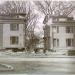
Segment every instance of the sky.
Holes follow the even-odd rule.
[[[40,36],[42,35],[43,38],[43,25],[42,20],[43,22],[43,17],[41,16],[39,21],[36,26],[35,30],[35,34],[36,34]],[[6,1],[14,1],[12,0],[0,0],[0,4],[2,4]],[[25,1],[23,0],[14,0],[17,1]],[[37,11],[35,11],[35,13],[40,13]]]
[[[52,0],[52,1],[75,1],[75,0]],[[4,1],[13,1],[13,0],[0,0],[0,4],[3,3]],[[14,0],[14,1],[26,1],[26,0]],[[43,1],[43,0],[39,0],[39,1]],[[29,1],[32,1],[32,0],[29,0]],[[36,0],[34,0],[35,2]],[[27,1],[28,1],[28,0]]]
[[[2,4],[4,1],[5,0],[0,0],[0,4]]]
[[[43,23],[42,23],[43,22],[43,16],[40,16],[40,20],[39,20],[39,23],[36,25],[36,28],[35,28],[35,35],[36,33],[41,36],[42,35],[43,36],[42,34],[43,34]],[[0,0],[0,4],[4,3],[5,1],[12,1],[12,0]],[[15,1],[24,1],[24,0],[15,0]],[[70,0],[62,0],[62,1],[70,1]],[[39,13],[36,10],[35,13]],[[59,0],[55,0],[55,1],[59,1]],[[40,14],[43,15],[41,13]],[[71,0],[72,1],[72,0]],[[75,13],[75,12],[74,12]]]

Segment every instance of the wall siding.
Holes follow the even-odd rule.
[[[4,48],[3,47],[3,24],[0,24],[0,49]]]

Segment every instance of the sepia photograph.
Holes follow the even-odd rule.
[[[0,0],[0,75],[75,75],[75,1],[69,0]]]

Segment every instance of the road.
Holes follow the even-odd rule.
[[[0,63],[8,64],[14,67],[14,70],[10,71],[0,71],[0,74],[2,75],[3,74],[7,75],[10,74],[8,75],[13,74],[22,74],[26,75],[24,74],[29,75],[34,75],[32,74],[36,75],[40,74],[41,75],[62,75],[60,74],[65,75],[73,75],[71,74],[75,75],[75,58],[67,58],[63,57],[65,58],[3,58],[1,59],[0,57]]]

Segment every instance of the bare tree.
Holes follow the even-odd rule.
[[[70,14],[75,8],[75,2],[73,1],[55,1],[49,0],[45,0],[43,1],[34,1],[34,2],[37,6],[40,11],[45,15],[44,21],[47,20],[49,16],[59,15],[63,15],[66,16],[70,15]],[[44,22],[44,23],[45,23],[46,22]]]
[[[3,14],[18,13],[25,13],[23,12],[27,13],[27,9],[26,8],[28,4],[28,2],[26,1],[7,1],[5,2],[4,3],[0,5],[0,11],[1,9],[0,13]]]
[[[28,24],[26,31],[26,35],[28,39],[26,40],[26,44],[29,49],[28,48],[29,52],[33,46],[33,49],[36,48],[32,45],[35,43],[33,42],[37,42],[33,40],[36,38],[36,37],[34,33],[34,30],[38,21],[38,18],[36,18],[37,17],[39,16],[35,16],[35,18],[36,19],[34,19],[30,22]]]
[[[31,1],[6,1],[6,2],[0,5],[0,14],[4,14],[9,15],[10,13],[10,15],[15,13],[19,13],[24,14],[26,15],[23,15],[25,19],[25,24],[24,29],[25,27],[24,31],[25,29],[25,39],[26,41],[26,36],[30,39],[32,35],[33,33],[34,35],[34,30],[37,22],[38,20],[38,15],[34,13],[34,9],[31,3],[29,2]],[[28,42],[25,42],[25,46],[26,44]]]

